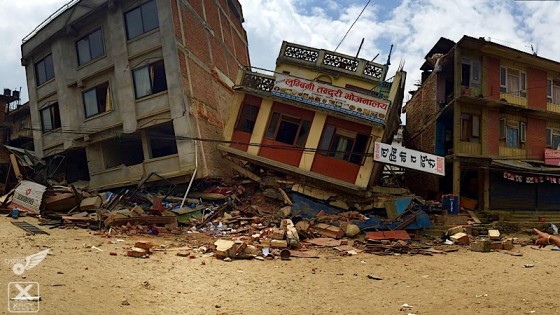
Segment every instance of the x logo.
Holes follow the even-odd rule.
[[[19,292],[14,298],[14,300],[32,300],[32,296],[31,295],[29,292],[33,285],[31,284],[27,285],[24,289],[19,283],[16,283],[15,286],[19,291]]]

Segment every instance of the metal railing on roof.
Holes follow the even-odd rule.
[[[23,45],[25,43],[35,35],[43,28],[49,23],[68,9],[77,3],[82,0],[70,0],[70,1],[61,7],[42,22],[32,31],[26,36],[25,36],[22,41]]]

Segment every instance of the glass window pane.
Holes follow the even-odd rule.
[[[101,113],[106,111],[107,101],[107,93],[108,84],[103,85],[96,88],[97,108],[97,113]]]
[[[477,115],[473,115],[472,118],[472,136],[475,137],[479,137],[480,133],[480,117]]]
[[[159,62],[155,63],[150,67],[150,74],[152,85],[152,93],[156,93],[167,90],[167,87],[165,71],[163,60]]]
[[[126,13],[125,16],[127,31],[127,37],[128,39],[132,39],[142,34],[143,34],[143,29],[141,13],[141,8],[137,8],[133,10]]]
[[[53,78],[54,78],[54,68],[53,63],[52,54],[51,54],[44,58],[45,67],[46,79],[47,81]]]
[[[271,139],[274,138],[275,133],[278,122],[278,121],[280,114],[276,112],[274,112],[271,119],[267,130],[266,137]]]
[[[364,159],[368,144],[369,140],[369,137],[365,135],[359,134],[358,133],[355,143],[352,156],[351,156],[349,161],[352,163],[358,164],[362,164]]]
[[[158,16],[156,1],[152,1],[147,3],[142,6],[142,13],[143,31],[146,32],[155,29],[159,27]]]
[[[43,127],[43,131],[48,131],[53,129],[51,117],[50,112],[50,107],[41,110],[41,115]]]
[[[78,58],[79,64],[81,65],[91,60],[91,58],[88,40],[89,39],[85,38],[77,42]]]
[[[243,104],[243,105],[239,119],[238,125],[236,129],[242,131],[250,133],[252,133],[255,124],[259,109],[259,107],[251,105],[245,104]]]
[[[135,88],[136,98],[140,98],[145,96],[151,94],[151,89],[150,78],[149,74],[148,67],[144,67],[144,68],[137,69],[133,71],[133,76]]]
[[[327,125],[324,130],[323,133],[319,147],[319,152],[325,154],[326,154],[329,149],[330,144],[332,140],[332,137],[335,131],[335,127],[333,126]]]
[[[546,145],[548,146],[552,146],[552,130],[549,128],[547,128],[546,131]]]
[[[89,117],[98,113],[97,108],[98,110],[97,104],[96,89],[93,89],[88,91],[83,94],[85,110],[86,117]]]
[[[37,82],[38,86],[47,81],[46,76],[45,68],[44,63],[42,60],[41,62],[37,63],[35,68],[36,70]]]
[[[305,143],[311,126],[311,122],[307,120],[304,120],[301,126],[299,134],[297,140],[296,145],[301,146],[305,146]]]
[[[52,112],[51,112],[53,124],[53,127],[54,129],[62,127],[61,126],[61,122],[59,108],[58,103],[55,103],[52,107]]]
[[[519,145],[519,136],[518,129],[516,128],[507,127],[506,144],[507,147],[518,147]]]
[[[281,119],[279,126],[277,135],[275,140],[284,143],[291,145],[294,144],[294,143],[299,126],[299,125],[294,123],[282,120]]]
[[[103,55],[104,51],[102,33],[100,29],[92,33],[89,37],[89,42],[91,53],[91,54],[90,58],[93,59],[97,58]]]

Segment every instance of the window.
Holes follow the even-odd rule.
[[[61,127],[61,123],[58,103],[54,103],[42,109],[41,108],[40,112],[42,127],[42,132],[47,132]]]
[[[237,123],[235,130],[243,131],[248,133],[252,133],[253,131],[259,110],[258,106],[251,105],[243,103]]]
[[[500,67],[500,92],[523,97],[527,97],[526,80],[526,73],[518,70],[504,67]]]
[[[140,6],[125,13],[125,18],[127,37],[129,40],[137,37],[143,34],[159,27],[158,16],[156,1],[152,0],[152,1],[147,2]]]
[[[146,133],[148,141],[150,158],[157,158],[170,155],[177,154],[178,151],[177,148],[176,140],[173,126],[171,122],[152,127],[146,129]]]
[[[550,103],[556,104],[560,104],[560,81],[549,79],[547,81],[547,101]]]
[[[546,131],[546,143],[547,147],[557,150],[560,149],[560,129],[552,128],[547,128]]]
[[[326,125],[319,146],[319,153],[338,159],[361,165],[363,163],[368,144],[370,138],[366,135],[360,134],[356,132],[347,130],[330,125]]]
[[[509,121],[504,118],[500,119],[500,139],[505,140],[506,146],[508,147],[517,148],[521,146],[521,144],[526,142],[526,123],[524,122],[513,121]]]
[[[54,68],[52,54],[49,54],[35,64],[35,72],[37,85],[39,86],[48,81],[54,78]]]
[[[480,116],[473,114],[461,113],[461,141],[474,142],[479,142],[480,134]]]
[[[86,118],[105,112],[112,110],[112,103],[110,94],[109,83],[105,83],[83,92],[83,98],[85,113]]]
[[[165,70],[163,61],[162,60],[134,70],[133,71],[133,75],[135,90],[135,94],[137,99],[149,95],[161,92],[167,90],[167,86],[166,79]]]
[[[81,65],[100,57],[104,55],[104,51],[103,40],[101,29],[97,29],[97,30],[93,32],[81,39],[76,42],[76,46],[78,58],[78,64]]]
[[[278,112],[274,112],[270,120],[267,130],[266,137],[270,139],[290,145],[304,146],[311,126],[311,121],[302,119],[301,118],[285,115]]]
[[[480,63],[478,60],[474,60],[467,58],[462,58],[461,85],[469,87],[476,87],[476,88],[480,87]]]

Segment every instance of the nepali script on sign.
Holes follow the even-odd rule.
[[[354,116],[374,122],[384,124],[387,111],[389,107],[389,101],[379,99],[371,96],[326,84],[324,84],[277,73],[272,94],[281,97],[316,106],[343,113]]]
[[[417,170],[443,176],[445,175],[445,168],[444,157],[439,156],[426,153],[397,146],[376,142],[375,145],[374,160],[383,163],[390,164],[405,168]]]

